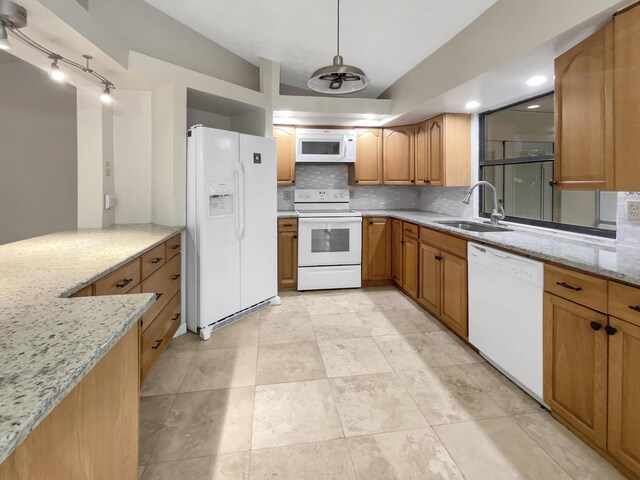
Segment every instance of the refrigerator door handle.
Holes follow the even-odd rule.
[[[236,169],[234,172],[235,193],[235,209],[234,216],[235,230],[235,234],[236,240],[241,240],[240,217],[240,182],[240,170]]]
[[[241,228],[239,238],[240,240],[244,239],[246,230],[246,174],[244,166],[241,162],[240,164],[240,169],[241,179],[239,183],[241,188],[240,192],[238,196],[241,203],[241,211],[242,215]]]

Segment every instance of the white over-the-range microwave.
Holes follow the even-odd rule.
[[[356,158],[356,143],[354,130],[327,129],[296,129],[296,163],[354,163]]]

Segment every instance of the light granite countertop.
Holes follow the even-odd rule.
[[[514,231],[482,233],[465,231],[437,223],[449,220],[468,220],[425,211],[385,209],[381,210],[358,210],[364,216],[381,216],[394,218],[411,222],[473,241],[502,248],[531,257],[556,263],[634,285],[640,286],[640,249],[619,245],[615,241],[583,235],[568,234],[542,229],[536,229],[514,224],[507,224]],[[278,216],[284,218],[297,216],[295,211],[279,211]]]
[[[181,228],[145,224],[141,225],[120,225],[103,229],[83,229],[52,234],[0,246],[0,428],[0,464],[77,384],[135,322],[154,301],[153,294],[144,294],[75,298],[66,297],[180,232]]]

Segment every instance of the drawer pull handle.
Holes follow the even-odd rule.
[[[164,294],[162,293],[157,293],[155,294],[156,296],[156,300],[160,299],[160,297]]]
[[[157,257],[151,260],[152,265],[153,264],[156,264],[163,260],[163,257]]]
[[[163,341],[163,339],[158,339],[160,340],[156,340],[156,345],[151,348],[153,349],[158,349],[161,344]]]
[[[172,321],[175,321],[179,319],[181,314],[179,313],[175,314],[172,318]]]
[[[617,330],[616,328],[609,325],[608,324],[605,328],[606,333],[611,336],[616,335],[614,334],[618,331]]]
[[[293,224],[291,223],[283,223],[282,226],[285,227],[293,227]]]
[[[176,279],[180,278],[181,274],[176,274],[172,276],[171,279],[174,280],[178,280]]]
[[[633,310],[637,312],[640,312],[640,305],[629,305],[628,308]]]
[[[602,325],[600,323],[593,321],[591,322],[590,323],[590,327],[595,331],[599,331],[602,327]]]
[[[119,288],[123,288],[125,287],[133,281],[133,279],[129,278],[130,279],[125,278],[122,282],[116,284],[116,287]]]
[[[173,250],[179,249],[180,248],[180,244],[174,244],[176,245],[172,245],[171,248]]]
[[[556,284],[565,288],[578,292],[578,291],[582,291],[582,288],[580,287],[576,287],[566,283],[567,282],[556,282]]]

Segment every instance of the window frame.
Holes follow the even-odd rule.
[[[483,181],[483,167],[498,166],[532,163],[541,163],[547,161],[554,161],[554,155],[547,155],[536,157],[518,157],[506,160],[495,160],[489,161],[485,160],[486,129],[485,125],[487,116],[497,112],[503,111],[519,105],[525,104],[554,94],[553,90],[497,108],[478,113],[479,133],[478,179]],[[594,227],[567,224],[553,221],[539,220],[507,215],[504,220],[510,222],[533,226],[546,228],[607,238],[616,238],[616,230],[607,230]],[[479,188],[479,195],[478,214],[480,218],[490,218],[490,214],[483,212],[483,208],[485,197],[485,188]],[[600,219],[600,195],[596,190],[596,219],[598,223],[613,224]],[[552,187],[552,195],[556,195],[556,189]]]

